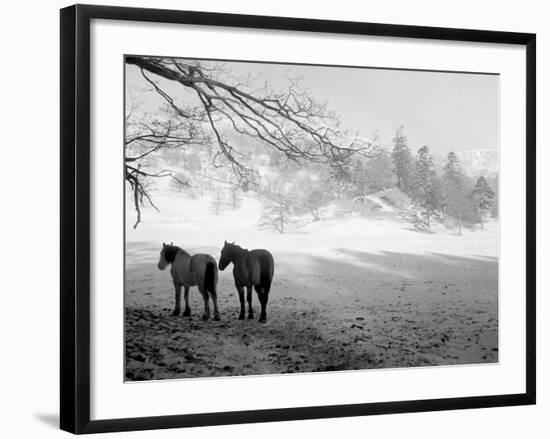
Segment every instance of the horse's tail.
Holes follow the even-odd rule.
[[[215,294],[216,292],[216,264],[212,261],[208,261],[206,264],[204,276],[204,283],[203,285],[205,293],[208,291]]]
[[[260,264],[260,283],[264,292],[269,293],[271,285],[273,275],[274,271],[274,263],[272,255],[267,251],[261,254],[259,258]]]

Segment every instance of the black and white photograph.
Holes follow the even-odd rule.
[[[541,379],[549,364],[550,300],[542,300],[550,286],[550,234],[544,229],[550,214],[550,157],[543,139],[549,140],[550,87],[546,86],[550,65],[550,29],[544,3],[465,0],[454,5],[435,0],[368,2],[321,2],[225,0],[105,0],[83,3],[32,1],[7,3],[2,29],[4,37],[2,195],[3,300],[2,331],[2,437],[53,439],[75,434],[164,439],[300,438],[453,439],[545,437],[550,407],[550,380]]]
[[[133,55],[124,56],[125,91],[124,163],[125,171],[125,381],[131,381],[481,364],[499,362],[498,278],[499,262],[499,74],[392,69],[372,67],[290,64]]]

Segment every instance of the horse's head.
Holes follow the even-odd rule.
[[[167,257],[167,249],[172,246],[173,243],[168,246],[167,246],[164,242],[160,253],[160,257],[157,265],[159,269],[160,270],[164,270],[170,262],[169,261]]]
[[[233,262],[234,255],[234,251],[236,247],[233,241],[233,243],[229,243],[225,240],[224,245],[224,246],[221,251],[221,255],[219,261],[218,267],[222,272],[229,264],[229,263]]]

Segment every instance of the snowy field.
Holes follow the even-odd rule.
[[[213,215],[208,198],[193,200],[172,194],[154,197],[160,213],[146,208],[143,223],[133,230],[134,211],[127,205],[126,258],[126,380],[140,380],[231,375],[280,373],[485,363],[498,361],[498,226],[496,221],[486,223],[485,230],[464,228],[462,237],[438,224],[430,234],[416,231],[389,206],[374,198],[382,208],[371,215],[342,211],[336,205],[324,210],[319,222],[299,221],[284,234],[257,228],[262,205],[251,197],[245,197],[240,208]],[[219,274],[218,293],[221,321],[201,321],[202,299],[196,287],[190,289],[191,317],[173,317],[174,293],[169,271],[159,271],[156,265],[163,242],[172,242],[191,253],[211,253],[217,260],[225,239],[247,248],[266,248],[274,255],[275,272],[267,310],[267,324],[261,324],[256,320],[238,320],[239,302],[230,267]],[[253,305],[259,317],[259,302],[254,292]]]

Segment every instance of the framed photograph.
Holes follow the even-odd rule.
[[[61,10],[61,428],[73,434],[535,404],[535,34],[196,12],[77,5]]]

